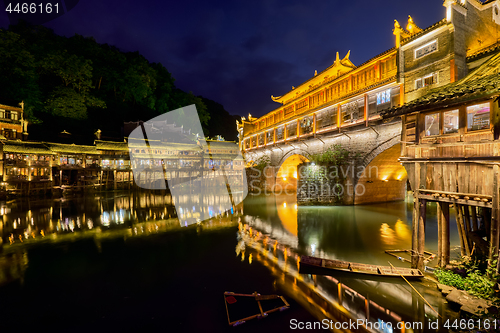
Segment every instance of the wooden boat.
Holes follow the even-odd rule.
[[[325,259],[308,256],[300,256],[300,266],[306,266],[330,270],[374,276],[383,277],[401,277],[401,275],[408,279],[419,279],[424,276],[420,270],[408,268],[401,268],[399,267],[395,268],[388,266],[365,264],[336,260]]]
[[[251,319],[265,317],[270,313],[277,311],[282,311],[288,309],[289,305],[283,296],[275,295],[261,295],[256,292],[252,294],[240,294],[232,292],[225,292],[224,296],[228,320],[229,325],[236,326],[242,324]]]

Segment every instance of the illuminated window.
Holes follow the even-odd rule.
[[[467,127],[468,131],[472,131],[476,130],[487,129],[490,127],[490,107],[489,103],[485,103],[467,107]]]
[[[415,83],[415,89],[417,90],[421,88],[422,88],[422,79],[420,78],[416,80]]]
[[[281,126],[276,129],[276,137],[277,141],[285,139],[284,138],[284,126]]]
[[[458,132],[459,124],[459,111],[457,110],[454,110],[450,111],[444,112],[443,117],[443,133],[445,134],[452,133],[456,133]]]
[[[417,59],[421,58],[429,54],[434,52],[438,50],[437,40],[435,40],[423,46],[416,49],[415,50],[414,58]]]
[[[433,114],[425,115],[425,136],[429,136],[438,135],[440,134],[439,129],[439,123],[440,117],[439,113],[435,113]]]
[[[377,105],[383,104],[387,103],[391,101],[391,89],[389,89],[387,90],[376,94],[377,98]]]

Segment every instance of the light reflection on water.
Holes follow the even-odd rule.
[[[302,254],[325,258],[388,266],[388,262],[400,267],[410,267],[408,264],[386,254],[384,250],[398,250],[411,249],[412,238],[411,221],[413,203],[411,198],[406,202],[398,202],[357,206],[313,207],[302,206],[297,208],[294,196],[273,196],[248,197],[245,202],[245,214],[243,222],[272,243],[276,241],[289,253]],[[407,321],[422,322],[435,315],[409,286],[402,281],[371,281],[343,275],[337,276],[334,272],[333,277],[307,274],[298,274],[310,290],[321,290],[322,295],[333,304],[341,304],[357,317],[371,316],[371,320],[395,320],[400,317]],[[298,267],[286,261],[286,254],[264,246],[259,253],[270,256],[268,265],[281,267],[282,272],[292,275],[292,281]],[[426,250],[436,253],[437,245],[437,226],[436,207],[429,204],[426,229]],[[420,292],[426,294],[429,301],[442,312],[445,307],[444,300],[436,290],[435,284],[428,287],[424,282],[413,283]],[[451,242],[452,249],[458,245],[458,235],[453,212],[450,216]],[[366,303],[371,305],[371,314],[366,313]],[[339,290],[343,291],[344,299],[339,298]],[[436,262],[431,262],[427,265],[434,266]],[[451,254],[456,256],[460,253],[456,252]],[[391,312],[395,316],[386,316]]]
[[[237,208],[238,213],[244,212],[243,221],[286,247],[284,251],[273,250],[272,245],[264,254],[277,253],[278,262],[268,261],[273,275],[280,274],[280,279],[286,288],[297,291],[297,280],[303,280],[338,303],[338,283],[345,285],[344,290],[355,303],[347,303],[348,297],[344,295],[344,307],[356,314],[363,314],[364,302],[373,303],[372,317],[376,317],[377,312],[391,311],[407,320],[418,320],[411,316],[415,309],[412,304],[417,304],[420,312],[421,303],[407,285],[345,278],[324,277],[300,274],[285,276],[285,271],[292,272],[295,259],[285,260],[294,253],[373,264],[387,265],[388,260],[398,266],[406,267],[407,265],[385,254],[385,250],[411,248],[411,203],[401,202],[374,205],[331,207],[297,207],[294,196],[247,197],[242,207]],[[22,280],[28,264],[27,245],[43,242],[56,242],[91,236],[96,240],[96,246],[100,249],[100,239],[108,237],[136,237],[181,228],[171,198],[167,196],[151,194],[124,193],[81,197],[68,200],[18,200],[0,206],[0,240],[4,253],[0,255],[0,284],[16,280]],[[437,246],[435,208],[428,209],[426,236],[426,249],[434,253]],[[243,261],[254,266],[265,261],[264,255],[247,251],[241,243],[235,250]],[[457,245],[456,225],[451,212],[451,245]],[[431,296],[431,302],[442,306],[438,298]],[[227,225],[235,226],[236,221],[228,221]],[[212,198],[208,203],[217,203],[217,198]],[[420,291],[425,292],[425,286],[417,286]],[[209,222],[208,227],[217,222]]]
[[[56,243],[94,237],[97,248],[100,249],[100,239],[140,237],[172,230],[185,226],[179,221],[173,202],[177,201],[186,205],[193,201],[206,203],[204,209],[217,212],[220,200],[211,196],[199,199],[196,195],[173,198],[169,195],[162,195],[153,193],[133,192],[123,192],[121,193],[106,193],[58,199],[20,199],[2,203],[0,207],[0,286],[15,280],[23,280],[24,273],[29,264],[27,249],[38,244]],[[218,219],[206,221],[202,227],[207,228],[233,226],[236,222],[226,213],[221,215],[217,214]],[[241,204],[233,208],[234,214],[241,214],[243,205]]]

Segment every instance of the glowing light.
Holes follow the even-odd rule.
[[[297,209],[297,204],[295,204],[294,207],[294,209]]]
[[[285,208],[287,207],[286,202],[283,203],[283,204],[284,209]]]
[[[293,176],[293,178],[297,178],[297,171],[294,171]]]
[[[382,180],[387,182],[388,180],[388,176],[384,176],[382,179]]]
[[[285,181],[288,179],[285,177],[282,178],[284,182]]]

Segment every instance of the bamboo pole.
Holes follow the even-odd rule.
[[[418,291],[418,290],[414,288],[408,280],[398,271],[396,267],[395,268],[391,262],[389,262],[389,263],[392,267],[405,281],[419,296],[423,299],[426,303],[438,316],[442,318],[441,316],[429,303]]]

